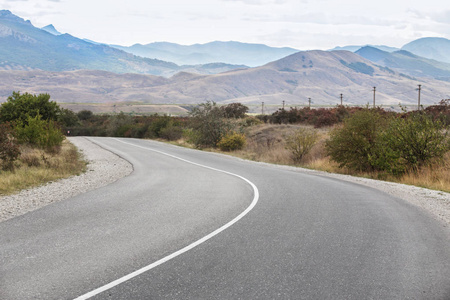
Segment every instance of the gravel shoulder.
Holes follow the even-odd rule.
[[[4,221],[37,209],[54,202],[63,200],[88,191],[104,186],[130,174],[133,170],[132,165],[118,156],[102,148],[83,137],[70,137],[69,139],[81,152],[89,163],[87,172],[81,175],[49,183],[39,187],[24,190],[14,195],[0,197],[0,222]],[[441,192],[413,186],[343,175],[285,166],[278,166],[282,168],[287,168],[302,172],[331,177],[372,187],[404,200],[427,211],[445,227],[450,228],[450,193]]]
[[[55,202],[63,200],[88,191],[107,185],[123,177],[128,175],[133,171],[133,167],[129,162],[91,142],[83,137],[68,137],[69,141],[77,147],[88,163],[86,172],[80,175],[48,183],[41,186],[24,190],[16,194],[0,197],[0,222],[13,218]]]

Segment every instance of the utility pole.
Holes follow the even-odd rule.
[[[374,92],[373,97],[373,108],[375,108],[375,102],[376,96],[375,98],[376,92],[376,87],[373,87],[373,94]]]
[[[283,99],[282,104],[283,111],[285,108],[285,101]]]
[[[340,97],[341,104],[339,105],[343,106],[343,95],[341,92]]]
[[[310,109],[311,107],[311,98],[308,98],[309,106]]]
[[[264,102],[262,102],[262,115],[264,115]]]
[[[420,104],[421,90],[421,86],[419,83],[418,88],[418,110],[420,110]]]

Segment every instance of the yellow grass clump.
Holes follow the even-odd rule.
[[[86,163],[80,156],[75,146],[71,144],[68,140],[64,140],[62,145],[60,151],[52,153],[45,152],[44,150],[32,148],[22,145],[20,158],[15,163],[15,167],[14,171],[0,171],[0,195],[7,195],[24,189],[41,185],[47,182],[69,177],[74,175],[78,175],[85,171]]]

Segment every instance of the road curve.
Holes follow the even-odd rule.
[[[370,188],[330,178],[301,173],[214,154],[185,149],[150,141],[127,139],[91,138],[95,142],[130,161],[136,169],[131,175],[108,186],[46,207],[31,213],[0,223],[0,299],[74,299],[144,267],[194,242],[232,220],[250,206],[255,193],[249,183],[235,176],[188,163],[178,158],[242,176],[255,184],[259,191],[259,202],[246,216],[224,231],[194,248],[158,266],[95,295],[91,299],[450,299],[450,237],[440,224],[423,211],[401,200]]]

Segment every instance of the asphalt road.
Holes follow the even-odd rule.
[[[374,189],[334,179],[241,160],[220,155],[181,148],[150,141],[127,139],[91,138],[95,142],[129,160],[134,166],[133,174],[110,185],[0,223],[0,299],[88,299],[169,299],[450,299],[450,236],[440,224],[423,211],[405,202]],[[238,221],[205,241],[201,239],[233,220]],[[174,253],[179,254],[168,261],[163,260]],[[193,248],[183,253],[176,252],[186,247]]]

